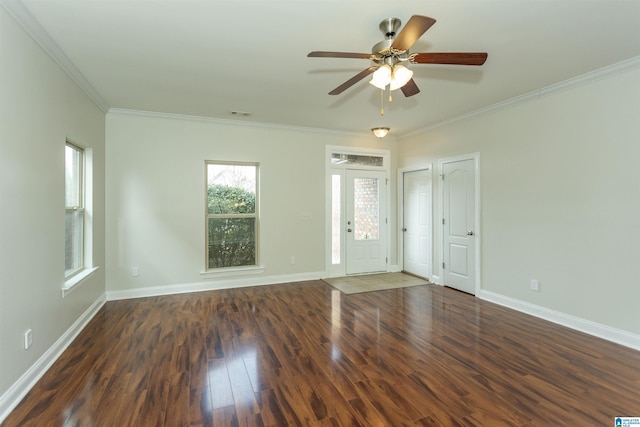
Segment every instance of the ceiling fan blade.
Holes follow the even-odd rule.
[[[311,57],[322,57],[345,58],[365,59],[369,59],[373,56],[371,54],[361,53],[338,52],[320,51],[313,51],[306,56]]]
[[[401,87],[401,89],[405,97],[409,97],[415,95],[420,92],[420,90],[413,79],[410,79],[405,85]]]
[[[404,27],[396,37],[390,48],[404,51],[408,50],[436,21],[435,19],[429,17],[418,15],[413,15]]]
[[[336,88],[329,92],[329,95],[337,95],[341,93],[356,83],[374,72],[378,67],[376,66],[372,66],[362,71]]]
[[[478,66],[484,64],[487,58],[487,52],[452,52],[450,53],[418,53],[413,56],[412,63],[425,64],[441,64],[464,65],[474,65]]]

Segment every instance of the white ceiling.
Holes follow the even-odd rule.
[[[40,39],[50,37],[109,107],[358,132],[380,125],[389,126],[397,137],[456,117],[640,55],[640,0],[440,0],[420,1],[286,0],[2,0],[7,9],[35,34],[44,29]],[[385,102],[385,116],[379,116],[381,92],[363,80],[336,97],[327,93],[371,64],[362,59],[307,58],[307,53],[314,50],[370,52],[372,46],[384,38],[377,25],[385,18],[399,17],[404,25],[412,14],[426,15],[438,20],[413,47],[411,52],[487,51],[489,56],[484,66],[410,65],[421,93],[406,99],[400,91],[393,92],[393,103]],[[230,111],[252,112],[249,118],[235,118]]]

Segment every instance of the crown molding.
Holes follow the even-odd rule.
[[[84,92],[96,105],[105,115],[109,109],[109,105],[75,66],[62,50],[19,0],[0,0],[0,3],[5,9],[32,38]]]
[[[299,126],[258,122],[217,118],[212,117],[188,115],[140,110],[117,108],[112,108],[108,109],[108,114],[130,116],[134,116],[174,120],[212,123],[229,126],[284,130],[289,131],[307,132],[327,134],[352,137],[371,137],[371,131],[361,132],[353,132],[320,128],[305,127]]]
[[[321,133],[345,136],[358,137],[366,136],[369,132],[352,132],[318,128],[313,128],[255,122],[221,119],[206,117],[111,108],[104,99],[75,66],[62,50],[35,19],[20,0],[0,0],[0,4],[58,65],[84,92],[96,105],[104,113],[125,114],[172,119],[189,120],[239,126],[255,127],[307,132]],[[492,105],[488,106],[418,129],[397,135],[393,139],[401,140],[405,138],[464,121],[477,118],[497,111],[509,108],[585,84],[586,84],[640,67],[640,55],[633,58],[541,88]]]
[[[481,108],[462,115],[433,124],[401,135],[400,140],[404,138],[424,133],[439,128],[451,125],[460,122],[476,118],[501,110],[509,108],[548,96],[586,84],[602,79],[626,72],[640,67],[640,55],[633,58],[623,61],[577,76],[570,79],[547,86],[504,101]]]

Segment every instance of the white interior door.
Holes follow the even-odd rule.
[[[403,174],[403,270],[409,273],[426,278],[430,278],[432,274],[432,241],[433,237],[432,228],[432,174],[430,169],[407,172]]]
[[[386,199],[386,171],[347,170],[346,179],[346,274],[357,274],[387,271],[387,221],[386,214],[387,210]]]
[[[443,205],[443,281],[446,285],[475,295],[475,254],[476,250],[475,221],[475,162],[473,158],[464,160],[442,163]]]

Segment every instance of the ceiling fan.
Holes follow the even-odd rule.
[[[397,33],[402,23],[399,18],[389,18],[382,21],[378,26],[386,39],[374,45],[371,54],[361,53],[314,51],[309,53],[307,57],[324,57],[366,59],[372,61],[375,65],[368,67],[331,91],[329,95],[337,95],[371,74],[373,74],[371,84],[383,90],[389,85],[389,90],[401,89],[406,98],[421,92],[412,77],[414,73],[403,65],[403,63],[420,64],[472,65],[479,66],[486,62],[487,52],[414,53],[410,53],[408,49],[437,21],[432,18],[419,15],[413,15],[401,31]]]

